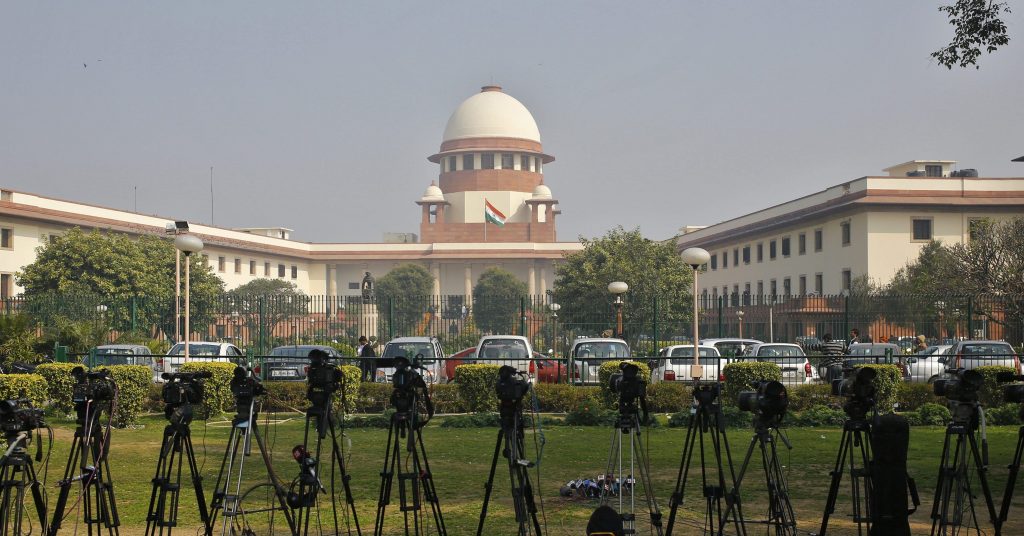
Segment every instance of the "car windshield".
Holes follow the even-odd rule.
[[[737,342],[724,342],[715,344],[721,355],[725,357],[735,357],[741,355],[744,348],[744,344]]]
[[[119,356],[134,355],[134,353],[131,349],[121,348],[106,348],[108,349],[97,348],[97,356]]]
[[[524,341],[517,339],[487,339],[482,344],[479,351],[479,357],[483,359],[496,360],[520,360],[528,358],[529,354],[526,345]]]
[[[96,354],[100,361],[107,365],[125,365],[136,364],[133,350],[124,348],[108,348],[106,349],[98,349]]]
[[[693,357],[693,346],[688,347],[677,347],[672,349],[670,357]],[[702,358],[707,357],[717,357],[715,350],[713,348],[699,347],[699,353]]]
[[[575,348],[574,357],[582,360],[586,360],[590,358],[604,359],[609,358],[626,358],[630,357],[629,347],[623,342],[590,342],[577,344]]]
[[[219,354],[220,346],[216,344],[205,344],[189,343],[189,352],[190,356],[218,356]],[[184,343],[180,343],[173,346],[167,355],[178,356],[184,355]]]
[[[850,348],[849,355],[856,356],[884,356],[887,349],[893,350],[896,355],[900,353],[895,345],[857,345]]]
[[[974,359],[981,358],[986,358],[999,359],[1014,356],[1013,348],[1006,344],[992,343],[987,344],[966,344],[961,347],[960,354],[964,356],[969,356]]]
[[[799,347],[791,346],[764,346],[759,348],[757,353],[758,357],[776,358],[789,357],[804,357],[805,355]]]
[[[424,361],[431,359],[435,357],[433,352],[432,345],[426,342],[391,342],[386,345],[383,352],[377,362],[377,366],[382,367],[393,367],[395,358],[405,358],[412,362],[417,356],[421,356]]]

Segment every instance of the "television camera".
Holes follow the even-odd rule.
[[[165,382],[161,395],[165,405],[165,417],[174,425],[188,425],[192,421],[194,413],[191,405],[201,403],[204,397],[204,386],[202,380],[212,378],[212,373],[208,371],[200,372],[189,372],[163,373],[161,377]]]
[[[874,368],[866,367],[858,367],[856,368],[843,368],[842,373],[843,378],[832,380],[832,395],[845,397],[849,399],[843,404],[843,411],[851,418],[857,420],[864,420],[868,412],[875,407],[877,391],[874,381],[877,376],[877,372]]]
[[[83,367],[79,366],[72,369],[71,374],[75,381],[72,387],[72,401],[76,403],[95,402],[104,402],[111,401],[114,397],[116,389],[108,371],[104,370],[87,372]]]
[[[753,413],[757,422],[768,427],[777,427],[781,422],[788,407],[788,395],[785,386],[780,382],[763,380],[752,383],[753,391],[741,391],[738,396],[738,406],[740,410]]]
[[[12,399],[10,400],[0,400],[0,429],[6,436],[15,436],[22,432],[30,432],[39,428],[43,428],[47,426],[43,419],[44,410],[40,408],[33,408],[29,399]]]

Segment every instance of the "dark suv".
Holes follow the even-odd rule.
[[[319,345],[293,345],[276,347],[272,349],[269,356],[265,358],[258,372],[264,380],[287,381],[305,381],[309,367],[309,353],[316,348],[326,352],[331,359],[342,357],[338,351],[331,346]]]

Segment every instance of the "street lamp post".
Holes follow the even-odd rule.
[[[556,379],[556,383],[560,383],[561,375],[561,361],[558,356],[558,333],[557,329],[558,313],[561,307],[559,303],[552,303],[548,306],[552,313],[552,356],[556,361],[557,370]]]
[[[190,332],[190,263],[191,255],[202,250],[204,246],[203,242],[196,236],[189,234],[180,234],[175,237],[174,243],[176,248],[185,254],[185,268],[184,277],[185,281],[184,290],[184,362],[188,362],[190,352],[189,348]]]
[[[628,284],[620,281],[616,281],[609,284],[608,287],[609,292],[615,295],[615,301],[612,303],[616,310],[616,337],[622,339],[623,339],[623,325],[622,308],[624,303],[622,300],[622,294],[629,290]]]
[[[739,332],[739,338],[743,339],[743,323],[744,311],[740,310],[737,311],[737,312]]]
[[[681,252],[681,257],[684,263],[688,264],[693,270],[693,324],[692,328],[693,338],[693,347],[694,363],[699,364],[699,324],[698,313],[699,309],[698,298],[698,272],[701,266],[707,263],[710,259],[710,254],[705,250],[701,248],[687,248]]]

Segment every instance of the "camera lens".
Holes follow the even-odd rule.
[[[1024,403],[1024,384],[1019,384],[1017,385],[1009,385],[1004,387],[1004,401],[1008,403]]]
[[[738,394],[738,406],[741,411],[753,412],[756,408],[757,392],[753,391],[743,391]]]

